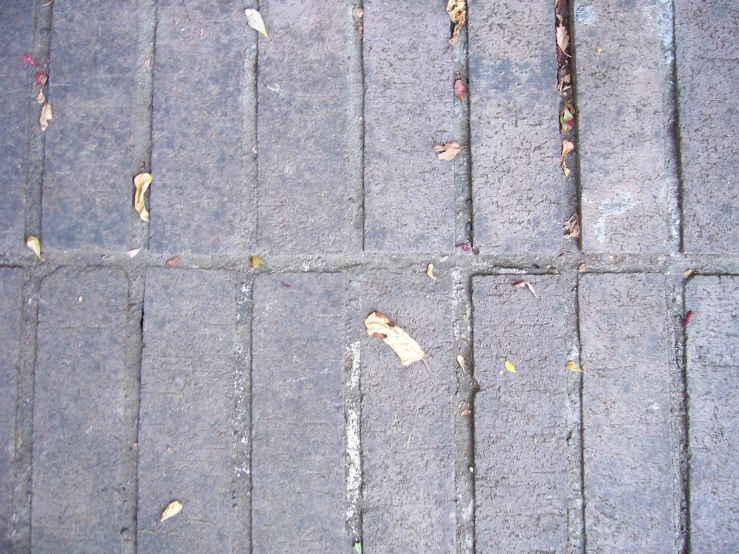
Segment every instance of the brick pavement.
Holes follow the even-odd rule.
[[[400,4],[383,0],[222,2],[36,0],[29,5],[0,1],[1,159],[5,186],[0,221],[0,552],[357,552],[526,552],[735,552],[739,546],[736,465],[739,292],[735,186],[739,164],[736,148],[736,9],[730,1],[569,2],[575,119],[569,178],[561,174],[555,21],[552,2],[469,0],[468,23],[452,47],[444,0]],[[404,368],[387,344],[366,334],[362,320],[372,311],[382,311],[420,342],[426,360]],[[132,208],[132,177],[143,169],[153,173],[148,224]],[[54,111],[47,131],[40,131],[37,72],[50,77],[43,91]],[[260,37],[246,24],[245,8],[259,8],[271,38]],[[432,146],[454,140],[465,147],[454,161],[438,161]],[[582,219],[582,240],[564,239],[561,225],[574,212]],[[26,248],[25,235],[40,236],[43,261]],[[176,499],[184,508],[162,522],[161,511]],[[468,86],[466,99],[452,93],[457,78]],[[566,370],[568,360],[585,372]]]

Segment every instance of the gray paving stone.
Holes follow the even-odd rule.
[[[254,185],[243,181],[242,137],[245,117],[241,88],[253,86],[244,82],[244,55],[251,40],[241,4],[212,3],[205,0],[190,2],[167,0],[158,4],[155,58],[152,64],[154,79],[152,142],[152,167],[150,245],[153,251],[179,252],[186,251],[202,254],[234,253],[241,242],[240,217],[246,218],[253,207],[242,205],[243,190]]]
[[[13,481],[11,467],[14,452],[15,434],[15,415],[17,360],[19,352],[19,337],[21,298],[21,270],[2,268],[0,272],[0,341],[4,346],[0,351],[0,552],[9,552],[12,517]]]
[[[454,191],[453,162],[440,162],[433,150],[434,145],[452,142],[453,82],[452,57],[448,41],[450,34],[449,18],[440,2],[430,1],[398,3],[387,0],[365,0],[364,5],[364,32],[363,37],[365,84],[365,249],[377,251],[426,251],[451,250],[454,245]]]
[[[474,243],[481,251],[495,253],[556,252],[562,243],[562,220],[563,176],[559,166],[561,147],[558,125],[557,63],[554,34],[552,27],[553,7],[545,2],[476,0],[469,3],[471,121],[472,175],[474,207]]]
[[[139,469],[138,548],[140,552],[212,552],[239,551],[247,547],[249,538],[238,533],[232,517],[232,478],[234,471],[232,456],[232,418],[234,410],[234,374],[237,285],[233,275],[226,271],[154,269],[147,272],[144,324],[144,348],[142,361],[139,442]],[[161,512],[174,499],[183,504],[182,513],[161,523]]]
[[[254,290],[252,393],[252,482],[253,552],[334,552],[349,551],[349,541],[344,528],[344,413],[343,384],[346,289],[344,277],[338,274],[308,275],[284,274],[256,278]]]
[[[136,21],[136,1],[126,0],[111,5],[103,0],[87,0],[80,2],[54,5],[51,54],[52,60],[48,98],[53,110],[53,119],[47,128],[43,187],[42,240],[45,248],[103,248],[115,250],[124,248],[128,234],[131,205],[132,176],[130,169],[133,147],[133,103],[136,86],[135,65],[138,40]]]
[[[689,402],[690,486],[690,502],[691,546],[693,552],[731,553],[739,551],[739,508],[736,503],[739,495],[737,444],[739,440],[739,309],[739,277],[696,277],[688,285],[686,291],[686,307],[695,313],[687,329],[687,365]]]
[[[668,56],[663,52],[663,41],[670,38],[669,19],[662,14],[671,6],[659,0],[647,0],[643,2],[611,0],[596,2],[575,0],[574,22],[577,62],[577,91],[579,112],[577,116],[580,163],[582,244],[584,250],[592,252],[661,252],[668,249],[668,240],[672,184],[668,172],[669,160],[668,115],[663,109],[663,99],[669,76]],[[624,22],[628,22],[628,33],[624,27]]]
[[[714,0],[699,2],[676,0],[675,5],[680,118],[681,158],[684,182],[683,187],[684,247],[686,251],[708,253],[737,252],[739,248],[739,190],[736,186],[739,175],[739,146],[736,139],[736,130],[739,126],[739,98],[736,93],[739,86],[739,46],[736,39],[739,28],[739,6],[734,0]]]
[[[361,344],[361,386],[362,396],[361,434],[364,472],[363,547],[368,552],[433,552],[446,553],[455,551],[454,461],[453,446],[453,409],[454,357],[452,353],[451,290],[450,275],[437,272],[436,282],[427,277],[423,266],[411,272],[366,272],[362,280],[362,311],[355,324],[364,328],[362,319],[375,310],[383,313],[412,336],[425,351],[430,370],[421,361],[404,368],[394,352],[380,339],[364,335]]]
[[[126,484],[120,482],[121,435],[127,422],[122,417],[124,399],[127,284],[126,274],[116,269],[68,269],[59,269],[43,281],[40,294],[33,419],[32,540],[33,552],[70,552],[117,551],[120,547],[119,507]]]
[[[27,134],[28,104],[26,99],[37,69],[25,64],[22,58],[24,53],[30,53],[32,48],[33,10],[30,4],[18,2],[8,2],[0,6],[0,35],[4,37],[0,44],[0,80],[3,84],[3,92],[0,96],[0,127],[3,131],[0,135],[0,174],[4,175],[3,201],[0,205],[0,251],[20,250],[24,248],[24,230]]]
[[[349,99],[349,82],[347,76],[347,32],[349,17],[346,4],[339,2],[304,2],[300,0],[267,1],[260,2],[260,11],[265,19],[270,40],[259,39],[259,102],[258,139],[259,145],[258,240],[260,248],[285,252],[348,251],[351,228],[349,199],[353,194],[348,185],[346,139]]]
[[[586,275],[580,280],[579,295],[581,339],[581,365],[584,370],[583,401],[585,512],[588,552],[673,552],[673,468],[671,459],[668,348],[664,278],[660,275],[612,275]]]
[[[562,288],[558,277],[550,276],[492,276],[474,278],[473,285],[475,356],[475,376],[480,386],[475,402],[476,545],[480,552],[559,552],[565,550],[567,539],[566,414],[566,380],[563,326]],[[523,279],[529,280],[541,298],[537,299],[526,289],[515,289],[512,285]],[[515,364],[516,374],[503,369],[506,359]]]

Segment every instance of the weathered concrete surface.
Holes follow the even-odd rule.
[[[132,113],[136,86],[134,69],[137,49],[136,22],[137,1],[125,0],[111,4],[102,0],[87,0],[74,3],[61,3],[54,6],[51,55],[52,62],[48,90],[48,100],[53,110],[53,118],[47,130],[43,188],[42,240],[46,249],[92,248],[122,250],[126,244],[132,200],[132,175],[130,169],[134,144],[132,136],[134,117]]]
[[[283,252],[346,252],[349,248],[351,206],[349,200],[354,195],[347,180],[347,122],[349,107],[346,48],[349,13],[345,4],[338,2],[304,2],[300,0],[274,1],[260,2],[260,11],[268,24],[269,40],[259,38],[259,103],[258,137],[259,141],[258,244],[261,249]]]
[[[40,70],[24,63],[22,55],[32,51],[33,10],[29,4],[18,2],[3,3],[0,20],[0,35],[4,36],[0,44],[0,80],[3,84],[3,93],[0,97],[0,127],[3,131],[0,135],[0,172],[4,177],[3,200],[0,204],[0,251],[21,250],[24,246],[24,214],[26,174],[27,127],[29,94],[35,73]]]
[[[365,138],[365,247],[373,251],[448,251],[453,248],[454,206],[453,162],[439,161],[432,146],[452,141],[453,76],[451,54],[449,50],[449,19],[438,1],[399,3],[388,0],[366,0],[364,4]]]
[[[670,434],[670,415],[668,347],[664,277],[660,275],[587,275],[580,279],[579,294],[581,341],[581,367],[585,371],[582,397],[586,534],[588,552],[673,552],[673,473]]]
[[[575,0],[574,37],[577,68],[578,140],[580,164],[582,244],[584,251],[618,253],[662,252],[670,249],[671,207],[676,201],[671,197],[674,190],[668,120],[670,116],[663,103],[668,90],[671,68],[664,42],[671,38],[669,4],[658,0],[648,0],[643,2],[610,0],[599,2]]]
[[[232,273],[224,271],[162,269],[147,271],[143,326],[144,346],[141,374],[141,397],[139,431],[139,467],[138,550],[144,552],[219,552],[240,550],[249,539],[233,521],[232,478],[232,419],[234,408],[234,369],[237,284]],[[161,511],[174,499],[183,504],[182,513],[161,523]]]
[[[735,552],[739,550],[739,508],[736,500],[739,495],[739,484],[736,477],[739,472],[739,415],[739,281],[738,277],[696,277],[686,286],[686,309],[693,310],[694,316],[686,329],[687,341],[687,367],[689,398],[689,442],[691,451],[690,476],[690,503],[691,547],[694,552]]]
[[[439,273],[435,281],[424,274],[423,267],[408,271],[366,272],[361,280],[362,313],[356,324],[373,311],[381,312],[415,338],[426,354],[430,370],[420,361],[404,367],[390,347],[379,338],[364,336],[361,342],[362,440],[364,491],[363,519],[364,543],[367,552],[432,552],[445,553],[454,551],[453,405],[452,401],[454,360],[451,351],[452,328],[450,302],[450,275]]]
[[[10,552],[10,540],[12,512],[13,484],[11,468],[15,447],[15,413],[17,360],[19,352],[20,300],[22,273],[18,270],[3,268],[0,271],[0,341],[4,346],[0,351],[0,552]]]
[[[253,513],[252,547],[254,552],[348,552],[350,545],[344,529],[344,421],[343,370],[346,288],[344,277],[338,274],[308,275],[287,274],[261,277],[255,281],[254,297],[252,389],[253,439],[252,451]]]
[[[739,179],[739,145],[736,134],[739,124],[739,98],[736,93],[739,86],[739,45],[736,40],[739,29],[739,5],[731,0],[714,0],[699,2],[676,0],[676,33],[680,115],[681,159],[683,178],[684,250],[691,252],[718,253],[739,251],[739,188],[735,185]]]
[[[559,167],[561,147],[558,125],[557,63],[552,25],[553,11],[551,3],[544,2],[477,0],[470,2],[470,68],[472,180],[474,207],[474,242],[481,252],[502,253],[521,253],[557,252],[562,242],[562,222],[563,176]]]
[[[475,373],[480,389],[475,398],[476,545],[479,552],[563,552],[567,543],[566,474],[565,384],[562,294],[559,278],[551,276],[516,276],[476,277],[473,282]],[[524,279],[528,280],[542,298],[537,299],[526,289],[515,289],[512,285]],[[515,365],[516,373],[508,372],[503,365],[507,359]]]
[[[69,552],[118,551],[121,538],[120,514],[121,490],[127,484],[120,482],[120,437],[129,422],[122,419],[126,337],[127,278],[120,269],[85,269],[63,268],[43,280],[40,295],[33,419],[32,544],[34,552]]]
[[[244,190],[254,184],[243,182],[242,138],[245,114],[242,104],[242,87],[252,86],[244,81],[244,55],[250,41],[242,7],[205,1],[189,2],[167,0],[158,4],[155,55],[150,62],[154,71],[152,147],[151,224],[151,248],[156,251],[223,254],[236,251],[241,241],[241,218],[247,218],[254,207],[243,204]]]

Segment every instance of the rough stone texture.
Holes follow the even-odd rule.
[[[243,82],[245,48],[250,41],[243,8],[239,3],[215,3],[204,0],[189,2],[167,0],[159,3],[155,57],[151,64],[154,71],[154,105],[152,138],[151,233],[151,247],[154,251],[208,253],[226,253],[235,251],[240,241],[240,218],[254,207],[241,204],[244,188],[254,184],[242,182],[242,142],[243,126],[242,87],[252,85]]]
[[[562,216],[563,179],[560,167],[561,140],[558,129],[559,98],[556,79],[557,69],[554,35],[552,28],[553,8],[547,1],[531,2],[524,0],[476,0],[470,2],[470,68],[472,175],[474,207],[474,243],[481,251],[495,253],[547,252],[558,251],[562,241]]]
[[[12,510],[13,486],[11,468],[14,450],[15,434],[15,412],[17,359],[19,352],[19,343],[21,272],[13,269],[3,268],[0,271],[0,343],[4,346],[0,351],[0,552],[9,552]]]
[[[365,551],[378,553],[405,552],[447,553],[455,550],[453,450],[453,370],[451,306],[449,301],[451,285],[448,273],[437,272],[437,280],[430,280],[421,267],[410,271],[365,272],[362,284],[362,311],[355,325],[363,325],[361,320],[373,311],[382,312],[414,338],[425,351],[430,370],[421,361],[404,368],[390,347],[380,339],[364,335],[361,344],[361,389],[363,394],[361,424],[364,487],[363,524]]]
[[[258,220],[258,241],[260,247],[285,252],[347,251],[351,229],[349,199],[354,192],[348,189],[346,140],[349,84],[347,76],[347,39],[348,13],[346,4],[341,2],[305,2],[301,0],[267,1],[260,2],[260,10],[267,24],[270,40],[259,40],[259,109],[258,131],[259,153]]]
[[[0,97],[0,141],[0,172],[3,176],[3,200],[0,204],[0,251],[20,250],[24,248],[24,216],[26,173],[27,123],[28,114],[26,98],[38,68],[33,68],[23,62],[22,55],[27,52],[31,52],[32,44],[33,12],[31,5],[23,2],[4,2],[1,9],[2,15],[0,19],[0,36],[4,37],[0,44],[0,80],[3,84],[3,91]]]
[[[123,483],[119,482],[121,447],[119,440],[127,421],[122,418],[124,392],[120,386],[124,379],[127,282],[124,272],[117,269],[70,269],[59,269],[43,281],[40,294],[37,355],[35,371],[35,396],[33,416],[32,541],[34,552],[111,552],[119,550],[121,527],[117,523]]]
[[[479,552],[560,552],[565,550],[567,540],[566,473],[566,373],[564,367],[564,353],[562,292],[559,278],[552,276],[517,276],[476,277],[473,281],[475,373],[480,389],[475,398],[476,545]],[[537,299],[526,289],[514,289],[512,285],[523,279],[529,280],[541,298]],[[503,369],[506,359],[516,366],[516,374]]]
[[[585,275],[580,282],[579,294],[581,337],[581,365],[584,370],[583,400],[584,458],[587,545],[589,552],[673,552],[673,468],[671,459],[668,354],[664,277],[660,275]]]
[[[252,408],[253,552],[347,552],[349,540],[344,529],[344,426],[343,367],[346,289],[344,277],[337,274],[311,275],[284,274],[257,278],[254,289]]]
[[[453,77],[451,52],[447,41],[450,35],[449,18],[438,1],[396,2],[389,0],[364,0],[364,9],[365,131],[365,246],[370,251],[432,251],[453,249],[454,205],[453,162],[439,161],[433,150],[434,145],[452,142]]]
[[[87,248],[124,249],[127,240],[133,186],[130,168],[133,146],[133,102],[135,91],[135,65],[137,48],[136,21],[136,1],[124,0],[111,4],[103,0],[86,0],[73,3],[60,3],[54,6],[48,100],[53,109],[53,118],[47,130],[43,188],[42,239],[45,248]]]
[[[687,285],[686,307],[695,313],[687,329],[687,366],[689,399],[689,442],[691,449],[690,500],[691,546],[693,552],[708,552],[727,553],[739,551],[739,483],[736,478],[739,473],[739,385],[739,277],[697,277]]]
[[[667,250],[672,186],[668,167],[669,161],[668,114],[664,113],[663,96],[668,86],[668,59],[662,43],[670,38],[669,21],[661,12],[671,9],[669,4],[659,0],[634,1],[610,0],[594,3],[576,0],[574,21],[577,64],[577,92],[579,112],[577,116],[580,161],[582,245],[584,250],[594,252],[661,252]],[[628,22],[628,33],[624,27],[624,22]]]
[[[139,469],[138,549],[143,552],[224,552],[242,548],[249,538],[235,534],[231,516],[232,498],[232,417],[234,409],[234,366],[237,286],[231,273],[224,271],[154,269],[147,272],[144,324],[144,348],[142,362],[139,443]],[[175,498],[185,506],[180,514],[163,522],[158,521],[163,510]]]
[[[739,5],[733,0],[714,0],[698,2],[676,0],[676,29],[680,117],[681,151],[683,178],[684,247],[686,251],[712,253],[735,252],[739,251],[739,189],[736,185],[739,178],[739,146],[736,139],[736,130],[739,126],[739,98],[736,92],[739,87],[739,45],[736,40],[739,29]]]

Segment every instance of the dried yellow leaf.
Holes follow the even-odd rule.
[[[247,24],[253,29],[264,35],[265,37],[269,38],[267,33],[263,19],[261,15],[258,10],[252,9],[246,9],[245,12],[247,19]]]
[[[51,105],[47,103],[42,107],[39,121],[42,132],[46,130],[50,121],[51,121],[53,117]]]
[[[458,355],[456,358],[456,360],[462,370],[466,369],[465,368],[465,361],[463,356],[462,355]]]
[[[694,269],[688,269],[687,271],[686,269],[683,273],[684,278],[688,278],[696,272],[696,270]]]
[[[446,161],[450,161],[454,159],[462,148],[459,144],[455,142],[451,142],[443,145],[438,145],[434,146],[434,152],[436,152],[439,160]]]
[[[578,272],[582,273],[585,272],[587,267],[585,263],[581,263],[578,267]]]
[[[569,57],[569,55],[566,50],[569,44],[569,35],[567,30],[565,26],[560,24],[556,29],[556,38],[557,44],[562,52]]]
[[[434,265],[432,264],[428,264],[426,272],[427,276],[434,280],[436,280],[436,278],[433,273],[434,269]]]
[[[526,287],[532,293],[534,297],[539,298],[541,297],[536,293],[536,292],[534,288],[530,282],[524,280],[516,283],[514,285],[515,288],[521,288]]]
[[[565,161],[566,156],[574,150],[574,144],[567,140],[563,140],[562,144],[561,159],[561,167],[564,173],[567,177],[570,175],[570,171],[566,164],[566,159]]]
[[[161,515],[160,521],[164,521],[178,514],[182,510],[183,506],[179,501],[175,500],[169,503],[164,510]]]
[[[466,9],[464,0],[448,0],[446,11],[449,16],[451,21],[454,25],[452,36],[449,42],[450,45],[454,45],[458,39],[459,34],[466,21]]]
[[[567,361],[565,365],[566,369],[571,371],[578,372],[584,372],[576,362],[569,360],[571,361]]]
[[[135,194],[134,205],[135,209],[139,214],[142,221],[149,222],[149,213],[146,209],[144,196],[150,185],[153,179],[151,174],[143,172],[134,177],[133,182],[136,190]]]
[[[513,363],[508,360],[505,360],[504,365],[505,369],[509,371],[514,373],[516,372],[516,368]]]
[[[251,257],[251,263],[253,268],[256,269],[264,265],[264,260],[258,256],[254,255],[252,256]]]
[[[399,357],[401,362],[404,366],[408,366],[412,363],[423,359],[426,355],[416,341],[407,334],[404,330],[397,326],[384,315],[378,312],[372,312],[364,321],[368,335],[381,338],[388,344]]]
[[[39,260],[42,260],[41,253],[41,247],[39,239],[35,236],[31,235],[26,236],[26,243],[29,248],[35,253]]]
[[[127,256],[128,254],[129,258],[133,258],[140,252],[141,248],[137,248],[135,249],[134,249],[127,251]]]
[[[39,90],[39,94],[38,94],[36,99],[38,104],[44,104],[44,103],[46,100],[43,90]]]
[[[573,106],[569,104],[566,104],[562,106],[560,114],[560,130],[561,134],[565,134],[571,130],[572,130],[575,124],[575,117],[574,115],[575,111]]]

